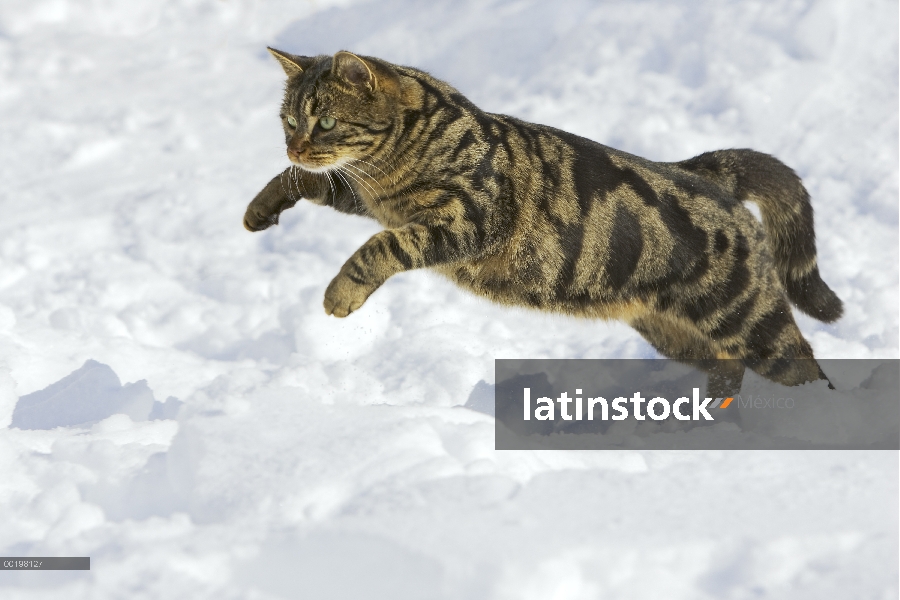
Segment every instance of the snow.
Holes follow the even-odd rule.
[[[395,276],[346,321],[326,317],[320,307],[324,288],[351,252],[377,230],[376,224],[303,203],[282,215],[280,227],[254,235],[240,227],[245,204],[286,162],[277,114],[284,77],[264,46],[307,54],[350,50],[428,69],[486,109],[547,123],[658,161],[682,159],[715,148],[750,147],[778,156],[801,174],[814,199],[821,272],[846,305],[846,317],[831,327],[800,315],[798,322],[821,358],[896,358],[898,354],[898,8],[891,0],[670,1],[540,2],[536,0],[327,2],[207,0],[5,0],[0,6],[0,315],[0,554],[7,556],[92,556],[91,572],[0,572],[3,598],[750,598],[896,598],[898,593],[898,454],[894,452],[494,451],[494,422],[482,403],[495,358],[619,358],[656,356],[625,324],[590,323],[490,305],[423,271]],[[109,413],[66,424],[46,409],[41,430],[11,427],[18,401],[79,371],[89,359],[112,369],[107,390],[71,394],[81,410],[108,399]],[[150,397],[140,391],[141,410],[123,414],[112,399],[130,384],[179,409],[145,414]]]

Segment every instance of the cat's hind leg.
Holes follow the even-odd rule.
[[[692,322],[662,313],[645,314],[631,321],[631,326],[661,354],[666,357],[692,366],[708,374],[707,394],[713,397],[726,397],[733,396],[739,392],[743,380],[744,366],[740,360],[724,357],[714,349],[709,339]]]
[[[786,386],[795,386],[822,379],[828,381],[827,377],[815,359],[811,346],[799,330],[787,301],[782,298],[771,305],[744,328],[738,341],[731,344],[730,353],[741,358],[746,366],[766,378]],[[835,389],[829,380],[829,388]]]

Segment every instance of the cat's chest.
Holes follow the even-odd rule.
[[[437,192],[436,192],[414,186],[405,188],[401,193],[374,194],[370,193],[363,196],[363,200],[370,215],[386,228],[398,228],[411,222],[417,215],[422,216],[432,204]]]
[[[410,222],[411,212],[405,209],[405,205],[398,202],[394,199],[386,199],[375,197],[370,197],[365,200],[366,207],[369,214],[385,228],[398,228]]]

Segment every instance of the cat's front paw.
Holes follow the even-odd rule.
[[[243,220],[244,227],[249,231],[254,232],[263,230],[273,225],[278,224],[279,213],[267,214],[252,206],[248,207]]]
[[[326,289],[323,303],[326,314],[341,318],[345,317],[362,306],[368,297],[374,291],[375,287],[368,286],[355,282],[349,277],[341,273],[334,278]]]
[[[278,224],[280,213],[294,206],[297,199],[286,194],[285,189],[282,183],[283,174],[272,179],[256,196],[249,204],[244,215],[243,224],[248,231],[260,231]]]

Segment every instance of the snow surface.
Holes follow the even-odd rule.
[[[286,162],[277,112],[284,77],[265,45],[309,55],[347,49],[429,69],[486,109],[553,125],[655,160],[679,160],[713,148],[750,147],[774,154],[798,171],[813,195],[822,275],[845,302],[847,316],[831,327],[800,315],[799,323],[821,358],[896,358],[898,347],[898,9],[894,0],[664,1],[431,1],[328,2],[205,0],[4,0],[0,5],[0,273],[0,555],[92,556],[91,572],[0,572],[2,598],[684,598],[896,598],[898,594],[898,454],[894,452],[495,452],[491,416],[462,407],[473,392],[493,382],[493,358],[610,358],[655,356],[625,324],[590,323],[493,306],[424,271],[395,276],[349,319],[326,318],[320,305],[324,288],[345,260],[378,225],[304,203],[284,214],[280,226],[256,235],[240,227],[245,204]],[[125,408],[91,424],[29,430],[11,426],[18,399],[46,388],[85,367],[106,382],[95,400],[111,407],[137,397],[157,418]],[[64,384],[35,399],[65,397],[88,407],[91,387]]]

